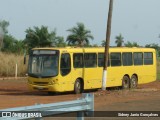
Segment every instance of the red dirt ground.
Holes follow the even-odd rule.
[[[95,111],[147,111],[145,110],[153,111],[160,111],[160,80],[157,80],[157,81],[150,83],[142,85],[139,85],[137,89],[133,90],[106,90],[105,92],[100,90],[98,91],[92,91],[93,94],[94,92],[95,100]],[[74,100],[81,97],[81,95],[76,95],[72,93],[63,93],[60,95],[48,95],[47,93],[43,92],[32,92],[28,90],[27,84],[27,80],[24,78],[20,79],[9,79],[11,80],[5,79],[6,80],[1,79],[0,82],[0,109],[23,106],[33,105],[36,103],[51,103],[63,101]]]

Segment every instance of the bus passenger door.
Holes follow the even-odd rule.
[[[78,78],[82,78],[83,80],[83,71],[84,67],[83,69],[84,65],[83,58],[83,53],[73,53],[73,64],[72,77],[73,83],[75,83],[75,82]]]
[[[71,69],[71,57],[69,53],[62,53],[60,63],[60,71],[59,84],[61,88],[61,91],[69,91],[73,90],[72,74]]]

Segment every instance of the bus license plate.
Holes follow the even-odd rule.
[[[43,90],[45,88],[41,87],[37,87],[38,90]]]

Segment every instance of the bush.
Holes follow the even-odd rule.
[[[27,72],[27,67],[26,63],[24,66],[24,56],[22,55],[17,55],[9,53],[4,53],[0,52],[0,77],[10,77],[15,76],[16,62],[17,64],[17,69],[18,67],[17,71],[18,69],[17,74],[19,76],[25,76],[25,75]]]

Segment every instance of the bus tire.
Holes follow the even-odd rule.
[[[48,95],[54,95],[54,92],[52,92],[48,91]]]
[[[124,76],[122,82],[122,88],[125,89],[129,89],[130,81],[129,77],[128,76]]]
[[[55,95],[59,93],[48,91],[48,95]]]
[[[75,82],[74,87],[74,93],[77,94],[81,93],[83,88],[82,89],[82,84],[80,80],[81,79],[77,79]]]
[[[132,76],[130,82],[130,88],[133,89],[137,88],[138,84],[138,81],[137,76],[133,75]]]

